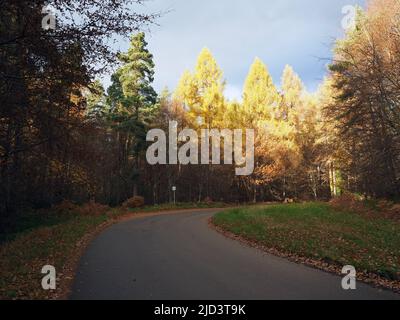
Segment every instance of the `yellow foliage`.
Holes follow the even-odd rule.
[[[260,59],[256,58],[250,69],[249,73],[245,82],[243,94],[243,112],[245,113],[246,123],[253,124],[262,119],[269,119],[273,117],[273,113],[276,111],[279,104],[279,95],[266,66]]]
[[[217,125],[222,122],[225,106],[225,100],[223,92],[225,84],[222,71],[218,66],[209,49],[203,49],[198,58],[194,75],[187,71],[182,75],[174,95],[174,99],[179,101],[184,104],[187,111],[187,116],[194,127],[197,127],[197,118],[202,118],[204,124],[210,128]]]

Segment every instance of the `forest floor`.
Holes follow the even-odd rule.
[[[216,215],[211,221],[216,228],[229,237],[238,239],[250,245],[276,255],[286,257],[293,261],[305,264],[334,273],[341,274],[342,267],[346,265],[354,266],[357,271],[357,279],[382,287],[387,288],[400,292],[400,223],[383,217],[378,214],[374,215],[335,209],[327,203],[304,203],[299,204],[260,206],[230,209]]]
[[[170,204],[155,206],[150,206],[136,209],[110,208],[94,204],[86,206],[84,210],[78,207],[61,207],[37,212],[33,211],[20,216],[18,220],[13,222],[6,230],[1,232],[0,243],[0,299],[61,299],[65,298],[73,280],[75,269],[80,257],[93,237],[110,225],[133,216],[148,215],[165,211],[174,210],[217,208],[228,207],[224,203],[180,203],[175,205]],[[42,267],[49,264],[57,269],[57,289],[53,291],[46,291],[42,289],[41,282],[45,274],[41,274]]]

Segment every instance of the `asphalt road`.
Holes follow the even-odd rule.
[[[388,291],[380,290],[358,282],[356,291],[344,291],[341,287],[341,277],[290,262],[284,259],[270,255],[226,238],[208,227],[207,220],[214,214],[215,210],[139,218],[117,224],[103,232],[92,242],[80,263],[72,292],[71,299],[118,299],[129,300],[133,299],[148,300],[221,300],[308,299],[399,299],[400,296]]]

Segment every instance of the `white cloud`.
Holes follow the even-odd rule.
[[[201,0],[153,0],[146,3],[148,12],[172,10],[158,21],[160,26],[154,26],[147,38],[150,49],[155,56],[156,69],[155,88],[160,90],[167,86],[171,89],[175,88],[180,77],[184,70],[193,68],[199,53],[205,45],[210,48],[224,72],[228,85],[226,92],[230,98],[240,98],[242,86],[250,66],[256,56],[260,57],[268,66],[275,83],[279,85],[281,74],[285,65],[289,63],[302,78],[304,82],[314,88],[316,83],[324,77],[326,60],[319,60],[331,57],[331,47],[334,37],[341,35],[342,6],[350,4],[364,4],[364,0],[331,0],[327,1],[313,0]],[[125,43],[120,48],[127,48]]]
[[[229,101],[233,101],[235,100],[240,102],[242,99],[242,88],[228,84],[227,84],[224,92],[226,97]]]

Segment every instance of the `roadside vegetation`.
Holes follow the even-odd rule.
[[[46,0],[1,1],[0,22],[0,196],[0,298],[57,298],[62,296],[74,261],[92,234],[128,214],[178,209],[224,207],[215,201],[242,203],[314,201],[314,203],[263,206],[233,209],[217,215],[213,222],[221,228],[267,247],[336,265],[351,264],[362,270],[400,281],[400,208],[391,202],[365,199],[400,199],[400,2],[396,0],[368,0],[365,9],[357,9],[355,27],[334,42],[329,68],[316,92],[309,92],[299,74],[288,64],[283,70],[280,83],[273,79],[266,62],[257,57],[251,66],[244,66],[242,61],[236,61],[238,69],[248,68],[241,99],[232,102],[226,93],[228,84],[223,70],[209,48],[202,49],[193,70],[185,71],[174,89],[157,92],[154,86],[156,67],[144,31],[157,22],[162,13],[141,14],[143,0],[86,0],[84,7],[75,0],[56,0],[57,28],[51,30],[41,27]],[[199,136],[204,129],[255,129],[254,172],[248,176],[236,176],[234,165],[200,165],[190,159],[189,164],[149,164],[146,155],[149,145],[147,134],[154,127],[168,133],[171,120],[178,122],[178,129],[191,128]],[[46,293],[40,287],[41,267],[47,264],[55,265],[61,284],[57,292]],[[121,38],[129,47],[121,53],[110,43]],[[144,203],[169,203],[173,198],[186,203],[145,207]],[[111,81],[107,89],[100,80],[108,76]],[[363,195],[346,199],[340,196],[346,193]],[[215,163],[226,157],[226,147]],[[181,148],[186,142],[174,138]],[[330,199],[332,204],[320,203]]]
[[[65,294],[68,290],[74,275],[74,267],[82,251],[93,236],[107,226],[117,222],[119,218],[132,215],[170,210],[179,210],[196,208],[200,209],[224,207],[228,204],[218,203],[186,203],[168,204],[135,208],[122,207],[112,208],[94,203],[90,203],[82,206],[77,206],[70,202],[65,201],[59,205],[47,210],[27,212],[19,217],[18,221],[7,224],[7,230],[3,229],[0,239],[0,299],[52,299],[65,298]],[[53,265],[57,271],[57,291],[44,291],[41,286],[42,275],[41,270],[44,265]]]
[[[313,259],[322,263],[335,264],[339,266],[354,265],[359,272],[372,273],[391,280],[400,280],[400,224],[387,216],[391,209],[379,210],[379,203],[363,202],[363,210],[349,210],[325,203],[314,202],[310,203],[250,207],[231,209],[217,214],[213,220],[214,224],[222,229],[269,249],[273,249],[285,255],[293,255]]]

